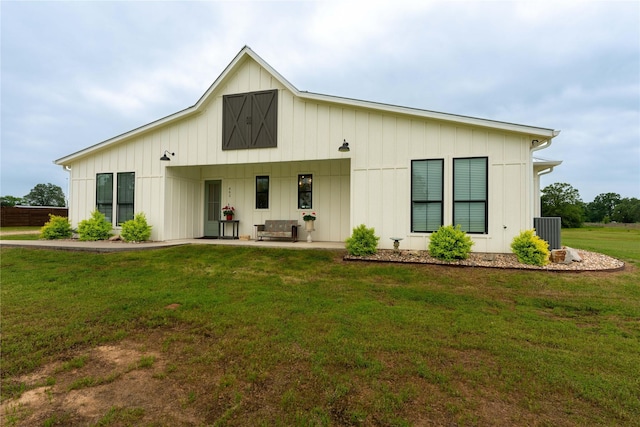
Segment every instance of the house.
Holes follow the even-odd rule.
[[[474,252],[509,252],[513,236],[533,227],[533,217],[539,214],[539,174],[547,172],[560,162],[534,162],[534,153],[549,146],[559,131],[548,129],[299,91],[253,51],[245,46],[193,106],[54,161],[70,172],[70,219],[74,227],[98,208],[115,226],[143,211],[153,228],[152,240],[216,237],[220,234],[221,207],[228,204],[234,205],[239,234],[254,236],[254,226],[268,219],[298,219],[302,225],[302,212],[316,211],[317,219],[313,236],[315,241],[344,241],[358,224],[374,227],[382,248],[392,248],[392,237],[402,237],[401,249],[426,249],[430,233],[442,225],[459,224],[475,241]]]

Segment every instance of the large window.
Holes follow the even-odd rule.
[[[135,182],[135,174],[132,172],[117,173],[117,226],[129,220],[133,219],[134,215],[134,204]]]
[[[430,159],[428,160],[413,160],[411,174],[411,198],[412,202],[411,211],[411,232],[435,232],[443,223],[443,159]]]
[[[312,209],[312,175],[298,175],[298,209]]]
[[[103,214],[108,222],[113,223],[116,219],[116,226],[126,221],[134,218],[135,173],[133,172],[116,173],[116,182],[114,183],[114,173],[99,173],[96,177],[96,209]],[[116,214],[114,219],[114,201]]]
[[[255,205],[256,209],[269,209],[269,176],[256,176],[256,199]]]
[[[454,195],[453,214],[453,225],[459,224],[464,231],[470,233],[475,233],[486,234],[488,229],[487,211],[488,189],[488,160],[485,156],[481,158],[459,158],[453,160],[453,191]]]
[[[96,209],[103,214],[108,222],[112,223],[113,219],[113,173],[99,173],[96,178]]]

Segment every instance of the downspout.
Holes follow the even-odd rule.
[[[537,142],[537,140],[532,141],[532,144],[531,153],[544,149],[548,148],[551,144],[552,142],[552,138],[553,138],[559,135],[560,131],[554,130],[553,133],[552,137],[545,140],[541,142]]]
[[[553,138],[559,135],[560,131],[553,129],[551,138],[549,138],[539,143],[536,140],[532,141],[532,146],[530,152],[530,163],[531,171],[533,168],[533,153],[540,150],[547,148],[551,145]],[[530,196],[531,206],[530,215],[531,213],[531,220],[532,222],[535,215],[536,210],[536,206],[539,206],[540,202],[540,194],[535,195],[531,194]],[[536,178],[538,183],[534,183],[533,187],[538,187],[537,191],[540,191],[539,187],[540,177],[542,175],[550,173],[553,171],[554,167],[553,166],[538,173]],[[532,188],[532,193],[537,189]]]

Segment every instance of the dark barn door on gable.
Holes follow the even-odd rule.
[[[277,109],[278,91],[273,89],[268,91],[254,92],[241,94],[227,95],[223,96],[223,138],[222,149],[226,150],[277,147]]]

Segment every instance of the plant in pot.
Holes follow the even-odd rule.
[[[309,213],[303,212],[302,215],[305,222],[305,229],[308,231],[313,231],[314,229],[314,222],[316,219],[316,213],[314,212]]]
[[[232,220],[235,213],[235,208],[232,206],[228,204],[222,208],[222,212],[223,214],[226,218],[226,220]]]

